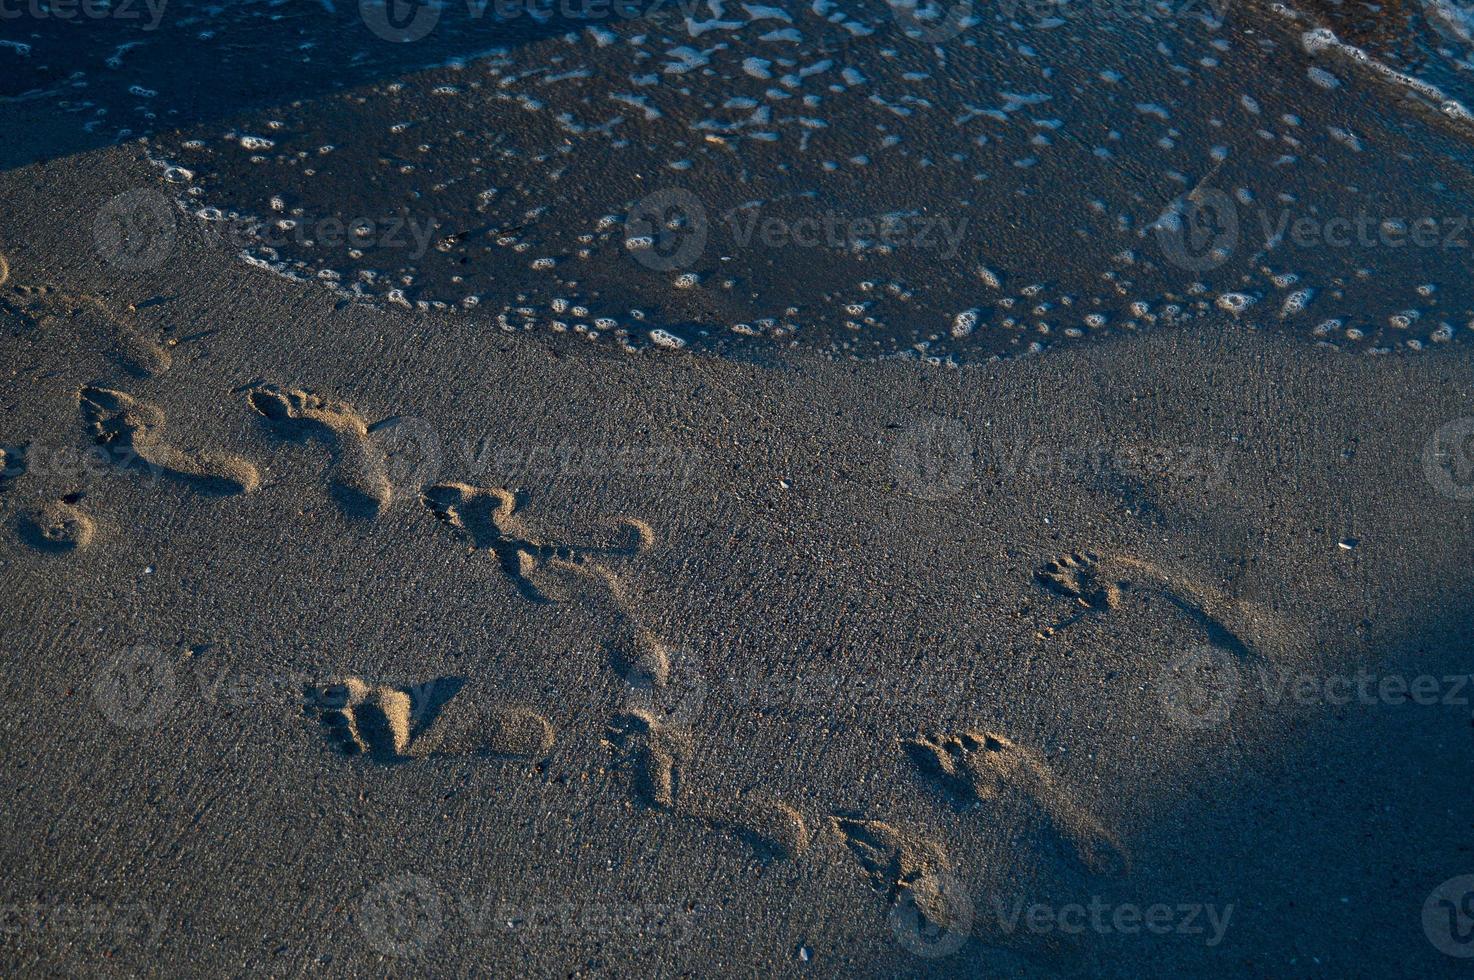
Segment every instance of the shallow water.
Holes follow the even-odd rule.
[[[1413,27],[1382,26],[1425,56],[1383,68],[1346,45],[1394,57],[1332,16],[1201,2],[972,5],[976,20],[925,17],[907,7],[819,2],[799,8],[715,3],[629,7],[627,16],[533,18],[512,8],[448,6],[406,28],[416,39],[391,44],[374,12],[241,3],[172,30],[208,27],[233,66],[307,54],[274,101],[269,84],[221,95],[173,89],[146,76],[179,60],[164,47],[130,51],[108,84],[147,90],[149,146],[168,190],[233,240],[256,267],[318,280],[349,298],[458,310],[503,330],[555,331],[619,347],[694,346],[721,351],[799,345],[864,358],[908,353],[944,360],[974,360],[1194,321],[1221,310],[1276,330],[1360,350],[1415,349],[1464,337],[1474,308],[1469,276],[1470,137],[1454,56],[1428,51],[1426,10],[1409,13]],[[1335,44],[1316,27],[1340,28]]]

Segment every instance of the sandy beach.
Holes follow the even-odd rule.
[[[1474,774],[1470,607],[1474,597],[1474,352],[1459,341],[1387,350],[1285,327],[1279,300],[1125,330],[1033,353],[1011,340],[948,356],[861,356],[840,344],[660,343],[642,323],[627,345],[425,304],[366,302],[241,260],[241,243],[162,192],[156,140],[20,154],[0,175],[0,451],[0,689],[5,830],[0,845],[0,971],[15,976],[309,975],[1461,977],[1474,956],[1468,787]]]

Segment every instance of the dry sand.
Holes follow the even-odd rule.
[[[132,148],[0,174],[0,251],[5,255],[0,578],[4,708],[0,969],[7,975],[473,974],[524,975],[1453,976],[1466,969],[1453,877],[1470,874],[1470,619],[1474,501],[1467,456],[1474,388],[1468,347],[1372,358],[1256,331],[1250,316],[959,370],[788,356],[760,364],[660,352],[629,356],[500,332],[475,319],[337,306],[328,292],[246,269],[195,223],[180,220],[167,262],[143,274],[108,266],[92,245],[99,206],[152,178]]]

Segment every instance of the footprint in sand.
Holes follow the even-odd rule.
[[[1200,625],[1210,641],[1244,661],[1259,658],[1258,645],[1249,643],[1244,637],[1250,634],[1270,640],[1286,635],[1285,627],[1266,613],[1229,598],[1191,578],[1174,574],[1151,562],[1123,555],[1108,556],[1082,551],[1050,561],[1035,573],[1036,580],[1050,591],[1074,600],[1081,611],[1060,625],[1068,625],[1084,615],[1108,612],[1120,606],[1125,595],[1131,592],[1159,594]]]
[[[358,413],[347,403],[323,397],[307,391],[267,385],[251,389],[246,396],[252,408],[261,415],[277,435],[296,441],[315,441],[326,447],[331,457],[329,480],[332,493],[344,512],[353,517],[376,517],[391,501],[393,492],[386,470],[383,454],[369,437],[369,427]]]
[[[986,801],[1009,800],[1031,806],[1042,813],[1058,835],[1068,842],[1085,866],[1097,874],[1120,874],[1129,870],[1130,857],[1107,829],[1060,785],[1050,767],[1040,756],[1002,736],[985,732],[965,732],[920,737],[903,743],[904,750],[923,772],[935,779],[944,793],[959,807],[970,807]]]
[[[627,635],[611,641],[607,647],[611,666],[624,681],[636,690],[646,690],[665,687],[670,681],[671,665],[671,648],[648,630],[636,628]]]
[[[954,873],[953,863],[944,849],[928,837],[901,829],[892,824],[855,815],[837,814],[829,822],[857,861],[866,881],[888,899],[888,923],[898,944],[928,959],[951,955],[973,938],[984,944],[1028,956],[1057,969],[1069,951],[1057,936],[1040,936],[1018,931],[979,913],[974,893]]]
[[[36,550],[57,554],[83,549],[93,540],[95,525],[92,519],[76,506],[82,495],[74,493],[24,513],[20,517],[19,529],[22,540]]]
[[[681,773],[692,748],[687,733],[662,723],[654,714],[640,710],[630,710],[615,717],[607,741],[613,751],[616,774],[627,783],[633,796],[645,806],[704,824],[707,828],[727,834],[744,843],[762,861],[792,859],[806,852],[812,837],[802,816],[794,808],[761,792],[749,792],[734,800],[710,797],[685,784]]]
[[[501,488],[475,487],[462,483],[444,483],[426,488],[421,497],[430,514],[469,541],[472,552],[491,552],[505,576],[523,598],[536,603],[551,603],[550,572],[571,571],[594,579],[603,585],[602,593],[581,595],[608,630],[603,646],[613,669],[629,686],[626,711],[683,725],[692,719],[703,700],[705,685],[701,672],[683,657],[673,679],[673,648],[639,623],[609,562],[626,559],[648,550],[655,542],[652,528],[635,518],[620,519],[621,537],[610,543],[574,545],[547,541],[534,535],[520,518],[516,494]]]
[[[513,706],[476,704],[470,699],[456,699],[465,682],[452,677],[408,688],[370,684],[355,676],[337,683],[305,690],[304,711],[322,722],[331,743],[346,755],[360,755],[382,762],[394,763],[423,758],[478,755],[541,758],[550,750],[555,738],[552,726],[544,717],[529,709]]]
[[[831,827],[837,831],[860,866],[870,884],[894,900],[899,893],[924,876],[952,870],[952,865],[944,850],[938,844],[918,835],[906,834],[890,824],[857,816],[835,815],[830,818]]]
[[[215,494],[250,493],[259,486],[259,476],[255,466],[241,457],[227,452],[211,450],[180,449],[164,441],[165,414],[159,407],[119,391],[98,387],[84,387],[79,394],[79,406],[90,435],[98,444],[107,448],[116,461],[125,467],[139,459],[151,470],[188,484],[197,491]]]
[[[627,783],[635,797],[647,806],[662,809],[674,808],[681,787],[681,763],[689,753],[689,739],[685,734],[662,724],[655,716],[645,711],[636,710],[617,714],[611,725],[608,742],[615,752],[615,769]]]
[[[837,814],[829,822],[858,862],[867,882],[887,897],[891,927],[899,942],[909,947],[931,950],[931,955],[944,955],[965,943],[973,929],[974,911],[970,894],[952,877],[952,861],[939,845],[920,835],[906,833],[887,822]]]
[[[520,518],[517,497],[506,489],[477,487],[453,482],[428,487],[421,497],[431,514],[469,540],[473,551],[490,551],[507,577],[526,600],[541,603],[553,601],[536,580],[542,571],[552,566],[598,574],[614,589],[614,585],[599,561],[633,556],[651,547],[654,536],[647,524],[631,518],[623,519],[623,540],[607,545],[571,545],[540,540],[530,533]]]
[[[732,800],[708,798],[697,801],[682,798],[677,807],[678,814],[702,821],[711,829],[725,833],[743,843],[762,861],[795,859],[809,848],[811,837],[808,827],[801,814],[789,805],[759,792],[751,792]]]
[[[107,348],[111,358],[126,371],[136,377],[154,377],[167,371],[172,365],[172,355],[169,345],[128,319],[113,313],[96,298],[82,297],[75,301],[70,313],[72,319],[80,322],[82,329],[90,329]]]
[[[67,331],[84,342],[101,348],[111,360],[128,373],[139,378],[154,377],[167,371],[173,365],[170,345],[138,323],[133,315],[117,313],[99,298],[88,295],[74,295],[41,287],[24,295],[24,301],[14,310],[35,324],[49,330]]]
[[[672,646],[635,622],[626,604],[618,604],[594,610],[608,626],[609,634],[603,645],[610,665],[625,685],[621,710],[642,712],[660,720],[662,724],[681,728],[695,726],[704,712],[709,686],[705,672],[692,652]]]

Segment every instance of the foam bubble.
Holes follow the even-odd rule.
[[[1236,315],[1244,311],[1256,301],[1253,296],[1240,292],[1226,292],[1217,297],[1216,304],[1218,308]]]
[[[955,338],[965,337],[973,333],[978,321],[979,312],[975,308],[955,314],[951,328],[951,335]]]
[[[677,350],[687,346],[687,342],[683,339],[668,331],[658,328],[649,331],[648,335],[653,343],[663,348]]]

